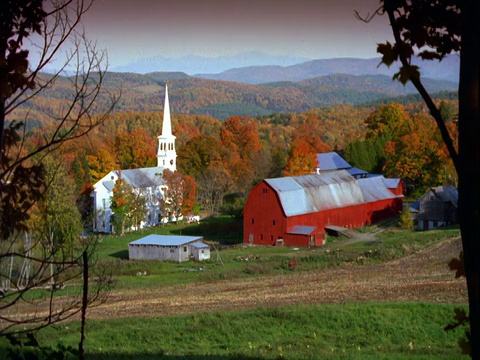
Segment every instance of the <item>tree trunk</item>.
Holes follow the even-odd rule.
[[[81,319],[81,336],[79,344],[79,360],[85,360],[85,351],[84,349],[85,337],[86,311],[88,306],[88,289],[89,283],[88,279],[89,273],[88,254],[86,249],[82,254],[83,266],[83,294],[82,298]]]
[[[462,21],[461,58],[459,92],[459,189],[459,212],[460,226],[464,255],[464,259],[469,301],[472,355],[472,359],[480,359],[480,335],[479,330],[480,324],[479,301],[479,233],[480,223],[479,202],[480,198],[479,191],[479,146],[478,79],[478,65],[480,61],[479,54],[478,34],[480,33],[479,20],[479,0],[463,0],[461,13]]]

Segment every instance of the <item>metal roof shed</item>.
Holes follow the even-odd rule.
[[[141,259],[158,260],[182,262],[188,260],[191,255],[195,257],[196,249],[202,249],[202,245],[207,247],[209,246],[202,243],[202,237],[190,236],[160,235],[153,234],[129,243],[129,259]],[[204,253],[202,259],[198,258],[197,260],[202,260],[210,258],[210,252],[205,252],[206,248],[203,247]]]

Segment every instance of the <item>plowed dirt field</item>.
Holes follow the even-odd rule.
[[[113,291],[105,304],[89,309],[87,317],[96,319],[109,318],[178,315],[182,315],[199,312],[208,312],[283,305],[361,302],[387,302],[391,301],[445,303],[454,304],[467,302],[467,293],[464,279],[455,279],[447,264],[450,259],[458,256],[461,246],[459,239],[449,239],[421,252],[386,263],[366,266],[350,266],[316,272],[301,273],[283,276],[238,279],[149,289],[138,289],[130,291]]]

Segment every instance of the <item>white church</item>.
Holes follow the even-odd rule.
[[[141,228],[153,226],[159,224],[162,220],[162,215],[159,208],[159,199],[163,199],[163,189],[165,185],[161,175],[165,169],[176,171],[176,158],[175,141],[176,137],[172,134],[172,130],[168,94],[168,86],[166,83],[165,90],[165,97],[162,133],[158,138],[157,167],[144,168],[121,170],[114,170],[106,175],[94,185],[92,194],[94,211],[93,232],[111,233],[113,229],[110,219],[113,214],[111,207],[111,199],[116,181],[120,178],[124,179],[133,189],[138,194],[142,194],[146,198],[148,210],[147,216],[141,224]]]

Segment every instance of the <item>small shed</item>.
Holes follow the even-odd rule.
[[[296,225],[290,228],[284,235],[284,241],[285,245],[290,246],[290,245],[308,247],[312,247],[319,246],[323,244],[323,235],[316,226]]]
[[[206,260],[210,258],[210,247],[202,242],[203,237],[191,236],[161,235],[152,234],[135,241],[128,243],[129,259],[141,259],[158,260],[182,262],[187,260],[191,257],[198,261]]]

